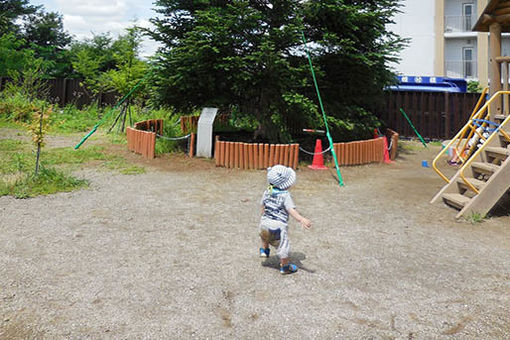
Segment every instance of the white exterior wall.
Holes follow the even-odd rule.
[[[464,48],[472,48],[472,60],[471,65],[473,76],[468,78],[476,78],[477,72],[477,41],[476,37],[474,38],[450,38],[445,41],[445,66],[446,76],[450,77],[459,78],[465,78],[464,69],[463,54]]]
[[[510,36],[503,35],[502,42],[501,55],[504,56],[510,56]]]
[[[434,76],[435,31],[434,25],[435,9],[435,0],[403,0],[402,12],[395,17],[395,24],[390,25],[389,29],[404,38],[410,38],[411,40],[408,46],[400,54],[401,60],[398,65],[390,65],[400,74],[414,76]]]

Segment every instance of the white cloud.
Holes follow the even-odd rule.
[[[114,20],[117,18],[122,18],[126,15],[127,9],[126,1],[120,0],[112,0],[108,1],[100,0],[90,0],[86,1],[80,0],[56,0],[57,4],[60,8],[62,12],[68,15],[73,15],[86,17],[93,20],[99,20],[102,18],[108,20]]]
[[[57,11],[63,15],[64,29],[79,40],[91,38],[93,34],[100,34],[109,32],[114,36],[125,33],[125,28],[132,26],[135,19],[137,25],[147,28],[153,27],[149,20],[150,18],[156,16],[156,12],[152,11],[153,4],[153,0],[46,0],[33,0],[34,4],[39,4],[44,5],[47,11]],[[145,37],[142,44],[142,56],[146,57],[152,55],[156,50],[159,44]]]

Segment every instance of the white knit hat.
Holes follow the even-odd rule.
[[[281,165],[275,165],[275,166],[268,168],[267,179],[268,183],[279,189],[285,190],[291,187],[295,183],[296,179],[296,173],[292,168]]]

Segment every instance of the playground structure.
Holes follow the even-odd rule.
[[[484,90],[468,122],[436,157],[433,162],[433,168],[447,184],[438,192],[431,202],[433,203],[441,199],[447,204],[460,210],[456,217],[467,217],[472,214],[478,214],[485,216],[500,200],[510,187],[510,112],[509,69],[510,57],[501,56],[501,32],[510,32],[510,1],[491,0],[486,7],[475,26],[474,31],[490,32],[490,88]],[[461,164],[460,168],[452,178],[447,178],[437,167],[437,162],[447,150],[453,150]],[[490,97],[483,106],[481,105],[488,91]]]

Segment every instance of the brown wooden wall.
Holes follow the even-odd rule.
[[[416,137],[416,135],[407,121],[400,111],[400,108],[404,109],[411,121],[423,138],[438,139],[448,139],[454,136],[467,122],[479,98],[480,94],[472,93],[451,93],[396,91],[387,91],[383,105],[374,111],[385,122],[388,127],[397,132],[400,136],[411,137]]]
[[[84,79],[61,78],[53,79],[46,80],[49,89],[48,100],[61,106],[62,107],[68,104],[73,104],[80,108],[84,106],[89,105],[95,100],[85,88],[81,84]],[[120,98],[115,92],[106,92],[104,93],[99,93],[96,99],[97,99],[99,106],[115,105]],[[0,77],[0,92],[4,88],[9,79]]]
[[[335,152],[337,156],[339,165],[341,166],[346,165],[358,165],[367,164],[375,162],[383,162],[384,158],[384,137],[380,137],[376,139],[343,143],[334,143]]]
[[[126,128],[127,144],[129,150],[142,155],[143,157],[151,159],[155,158],[156,133],[152,132],[139,130],[129,127]]]
[[[230,142],[216,140],[214,157],[217,166],[230,168],[249,169],[264,169],[277,164],[281,164],[296,169],[298,165],[299,144],[270,144],[252,143]]]

